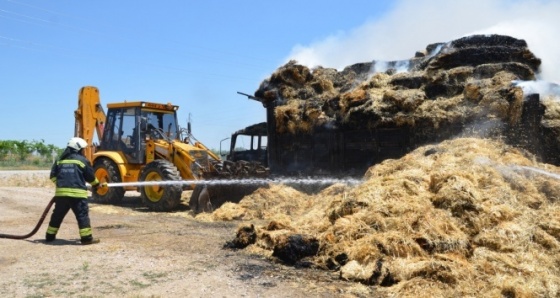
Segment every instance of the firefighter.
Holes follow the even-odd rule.
[[[46,241],[50,242],[55,240],[58,231],[64,218],[70,209],[73,211],[78,223],[81,244],[85,245],[99,243],[99,239],[93,237],[90,223],[88,203],[87,201],[88,197],[86,182],[90,183],[94,191],[98,187],[108,187],[105,183],[100,185],[99,180],[95,177],[93,169],[90,162],[83,156],[83,151],[87,146],[87,142],[81,138],[75,137],[70,139],[65,150],[57,161],[53,164],[50,175],[50,179],[56,184],[55,197],[55,206],[46,233]]]

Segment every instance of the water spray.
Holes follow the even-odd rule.
[[[518,171],[533,172],[547,176],[553,178],[560,180],[560,174],[558,174],[547,171],[537,168],[526,166],[519,166],[515,165],[510,167],[513,168],[511,169]]]
[[[360,179],[349,178],[345,179],[331,178],[278,178],[274,179],[270,178],[264,178],[260,179],[256,178],[251,179],[226,179],[204,180],[174,180],[152,181],[124,182],[118,182],[108,183],[106,187],[117,187],[140,186],[167,185],[256,185],[279,184],[317,185],[327,185],[341,183],[339,184],[356,185],[364,182]]]
[[[475,159],[475,163],[492,166],[498,170],[503,174],[508,174],[504,171],[514,171],[520,173],[525,173],[530,172],[539,174],[556,179],[560,180],[560,174],[558,174],[538,168],[534,167],[517,165],[499,165],[493,162],[487,157],[479,157]]]

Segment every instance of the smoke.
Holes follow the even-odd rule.
[[[409,60],[402,60],[400,61],[393,61],[389,62],[385,61],[375,61],[372,65],[371,73],[384,72],[385,72],[390,69],[394,69],[396,73],[404,72],[408,71],[410,67],[410,63]]]
[[[496,137],[501,135],[505,128],[505,124],[503,121],[496,119],[487,119],[483,120],[479,120],[469,124],[465,126],[463,130],[457,137],[471,137],[476,136],[482,138],[487,138]]]
[[[543,0],[457,0],[453,1],[443,0],[420,1],[416,0],[398,0],[393,9],[380,18],[369,22],[345,32],[339,32],[321,41],[308,45],[296,45],[286,61],[293,59],[304,65],[311,67],[320,66],[340,69],[359,62],[404,60],[413,57],[416,51],[424,50],[428,44],[450,41],[465,36],[476,34],[502,34],[525,40],[534,54],[542,60],[540,79],[560,83],[560,23],[560,2]]]
[[[524,95],[539,94],[543,97],[550,96],[556,98],[560,97],[560,85],[552,83],[545,81],[514,81],[511,83],[515,86],[522,88]]]

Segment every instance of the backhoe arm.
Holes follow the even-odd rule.
[[[101,140],[103,135],[103,130],[106,119],[106,115],[100,102],[99,92],[97,88],[92,86],[86,86],[81,88],[79,94],[78,107],[75,113],[75,129],[74,136],[83,138],[88,143],[88,147],[84,150],[84,154],[88,160],[92,161],[94,152],[95,152],[93,143],[94,129],[97,133],[98,139]]]

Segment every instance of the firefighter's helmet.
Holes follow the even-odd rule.
[[[87,147],[87,142],[83,139],[78,137],[74,137],[70,139],[67,145],[67,147],[73,149],[77,151],[79,151]]]

